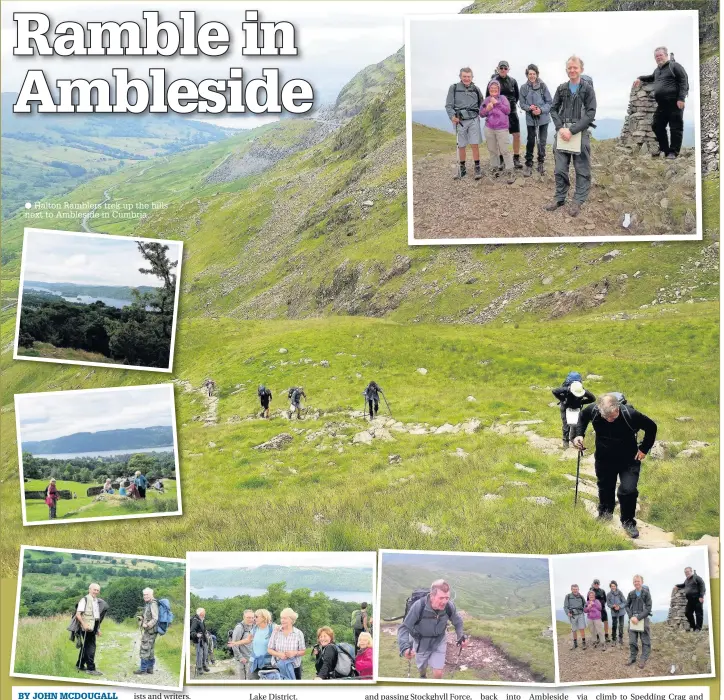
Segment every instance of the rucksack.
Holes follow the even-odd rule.
[[[637,433],[631,424],[630,419],[630,410],[635,410],[633,406],[627,400],[625,396],[622,392],[613,391],[608,393],[616,398],[620,406],[620,414],[623,418],[626,424],[632,432]],[[594,405],[593,411],[593,415],[600,414],[600,411],[597,405]]]
[[[172,623],[174,616],[172,612],[170,603],[168,599],[162,599],[157,601],[158,603],[158,615],[157,632],[159,635],[163,635],[168,631],[168,626]]]
[[[581,80],[583,80],[590,84],[591,86],[592,88],[593,86],[593,79],[589,76],[585,74],[581,74]]]
[[[688,74],[681,64],[678,64],[683,74],[685,85],[686,94],[688,94],[689,90]],[[673,78],[676,80],[676,75],[673,69],[672,64],[676,63],[673,52],[671,53],[669,61],[669,68]]]
[[[364,629],[363,618],[364,614],[362,610],[358,609],[353,612],[351,618],[351,625],[353,629]]]
[[[293,399],[294,394],[298,391],[298,388],[296,387],[291,387],[288,391],[288,397],[290,400]]]
[[[455,109],[455,95],[460,92],[465,92],[458,89],[459,83],[455,83],[453,87],[453,109],[457,115],[457,113],[463,111],[473,111],[472,108],[467,108]],[[479,112],[481,105],[484,100],[481,89],[474,83],[471,82],[471,86],[475,89],[478,99],[476,107],[476,111]]]
[[[356,655],[353,645],[345,642],[339,642],[334,645],[337,651],[337,662],[334,671],[335,677],[342,678],[358,675],[355,666],[355,659]]]
[[[563,383],[563,387],[568,387],[575,381],[582,382],[582,375],[578,372],[572,371],[567,374],[565,381]]]

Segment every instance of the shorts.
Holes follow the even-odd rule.
[[[601,612],[601,622],[608,622],[608,614],[606,608],[604,607]]]
[[[420,652],[416,650],[416,655],[415,657],[417,668],[421,670],[429,667],[438,670],[444,669],[445,665],[447,646],[447,635],[444,635],[440,643],[435,647],[431,648],[425,652]]]
[[[585,630],[586,628],[586,620],[584,614],[580,614],[570,617],[569,619],[571,626],[572,631]]]
[[[511,110],[508,118],[509,120],[509,126],[508,133],[511,134],[520,133],[520,129],[519,118],[517,108],[517,104],[511,104]]]
[[[463,148],[469,145],[479,145],[482,140],[479,117],[461,120],[456,126],[457,144],[458,148]]]

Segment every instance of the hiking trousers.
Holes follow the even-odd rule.
[[[525,164],[530,168],[533,164],[536,135],[536,130],[538,138],[537,157],[537,163],[543,163],[545,159],[545,150],[547,139],[548,123],[539,126],[527,125],[527,138],[525,158]]]
[[[691,597],[687,596],[687,605],[685,610],[685,614],[690,626],[694,630],[701,630],[703,623],[703,605],[699,600],[698,596],[693,596]]]
[[[645,631],[634,631],[629,628],[629,638],[630,660],[635,661],[638,655],[639,640],[641,644],[641,660],[646,661],[649,657],[651,649],[651,645],[650,632],[647,625]]]
[[[155,659],[154,649],[157,636],[157,633],[144,630],[141,638],[140,651],[140,659],[151,661],[151,668]]]
[[[378,400],[373,400],[368,400],[369,408],[370,420],[378,413],[379,405]]]
[[[561,403],[560,409],[562,424],[562,437],[563,441],[568,442],[572,439],[571,430],[575,427],[568,424],[567,420],[566,411],[566,407]]]
[[[197,671],[202,669],[205,664],[206,666],[206,661],[205,657],[206,655],[203,642],[198,641],[195,645],[195,664]]]
[[[555,199],[559,202],[565,202],[570,188],[569,170],[572,160],[575,173],[575,189],[573,200],[580,204],[584,204],[589,195],[591,186],[591,156],[590,137],[587,131],[583,131],[581,139],[581,154],[575,154],[557,150],[554,145],[553,151],[555,162]]]
[[[57,507],[58,506],[54,505],[50,507],[49,508],[49,519],[56,519],[57,515]]]
[[[611,618],[611,640],[614,641],[617,635],[617,629],[618,631],[618,640],[622,642],[625,617],[612,615]]]
[[[503,157],[505,170],[513,170],[513,159],[512,154],[509,149],[509,134],[508,130],[500,129],[491,129],[486,126],[485,131],[486,145],[489,152],[491,168],[496,169],[499,167],[499,157]]]
[[[87,669],[89,671],[95,670],[96,635],[94,631],[88,631],[84,636],[83,647],[78,668],[81,670]]]
[[[678,155],[682,146],[684,126],[683,114],[684,110],[677,107],[676,100],[669,100],[657,104],[652,123],[652,129],[658,141],[660,150],[665,156],[671,153]],[[670,142],[666,127],[669,126],[670,136]]]
[[[600,516],[612,515],[614,511],[617,495],[620,508],[620,518],[622,523],[632,522],[636,524],[635,515],[638,494],[637,485],[639,480],[641,465],[639,461],[613,462],[595,460],[595,467],[599,496],[599,502],[598,511]],[[616,491],[617,480],[620,483]]]

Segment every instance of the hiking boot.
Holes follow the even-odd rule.
[[[568,440],[563,440],[562,442],[562,446],[563,450],[567,450],[569,448],[570,444]]]
[[[514,169],[523,169],[523,166],[520,161],[520,155],[514,155],[513,157],[514,165]]]
[[[483,176],[481,168],[479,164],[475,164],[474,175],[474,179],[476,180],[480,180]]]
[[[631,666],[637,663],[635,658],[633,659],[629,659],[626,663],[625,665],[627,666]]]
[[[133,674],[136,675],[146,674],[148,672],[144,669],[137,669],[135,670],[134,670]]]
[[[638,538],[640,533],[636,526],[636,524],[632,521],[622,524],[623,528],[632,539]]]
[[[464,163],[460,163],[458,172],[455,177],[454,179],[458,180],[463,178],[465,177],[467,173],[466,166]]]
[[[209,670],[208,666],[204,666],[202,667],[204,672],[208,673],[210,672],[210,668]]]
[[[674,160],[677,159],[677,154],[673,153],[669,153],[668,155],[667,153],[666,159],[670,160]]]
[[[570,650],[574,650],[578,648],[578,646],[577,641],[574,640],[572,645],[570,648]]]
[[[638,664],[638,668],[640,669],[644,669],[646,665],[646,660],[641,660]]]
[[[551,212],[555,211],[566,204],[564,203],[566,202],[555,200],[545,206],[543,210]]]
[[[576,202],[577,201],[573,201],[568,205],[567,213],[572,217],[576,217],[580,214],[581,207],[580,203]]]
[[[611,521],[613,518],[613,513],[609,512],[603,512],[598,514],[598,520],[605,521]]]
[[[652,158],[659,158],[662,154],[661,150],[650,154]]]
[[[523,174],[524,177],[531,177],[533,172],[532,170],[532,166],[527,164],[526,165]]]
[[[585,650],[586,650],[587,646],[586,647],[586,642],[585,637],[582,641],[582,649]]]
[[[692,627],[685,629],[685,632],[688,633],[695,631],[694,628],[690,628]]]
[[[515,181],[516,177],[514,171],[506,171],[505,174],[506,180],[506,184],[512,185]]]
[[[537,166],[537,170],[538,174],[542,176],[543,175],[545,174],[545,169],[544,164],[543,162],[539,162]]]
[[[605,637],[605,641],[606,643],[610,643],[611,640],[610,639],[608,634],[606,634]]]

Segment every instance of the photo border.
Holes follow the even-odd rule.
[[[188,647],[188,652],[185,656],[185,669],[184,681],[191,686],[203,686],[258,687],[263,681],[233,679],[229,680],[209,680],[206,675],[199,679],[191,679],[191,670],[190,624],[185,643]],[[196,554],[213,554],[222,557],[226,555],[245,556],[253,556],[259,552],[253,551],[186,551],[186,611],[189,621],[192,613],[190,600],[191,590],[191,566],[190,557]],[[379,682],[378,661],[376,651],[373,655],[373,675],[371,680],[361,680],[347,681],[343,679],[328,679],[322,683],[323,688],[330,685],[349,686],[351,682],[355,687],[373,685]],[[372,589],[370,593],[370,600],[376,601],[379,594],[379,587],[377,558],[378,554],[377,549],[372,551],[344,552],[353,554],[370,556],[372,571]],[[339,556],[340,551],[318,551],[296,552],[274,551],[264,553],[278,555],[280,559],[291,554],[320,556],[324,555],[333,558]],[[272,687],[285,686],[313,685],[318,687],[318,681],[312,680],[279,680],[272,683]],[[187,650],[184,645],[184,653]]]
[[[690,241],[703,241],[702,186],[702,165],[700,75],[699,10],[644,10],[639,11],[591,12],[565,12],[566,16],[591,16],[599,14],[634,15],[675,14],[693,17],[696,76],[697,90],[689,90],[695,96],[696,106],[694,117],[696,213],[696,234],[603,235],[551,236],[538,236],[507,238],[489,237],[432,239],[428,238],[414,238],[414,190],[412,121],[411,58],[411,42],[410,29],[411,22],[437,22],[441,21],[460,22],[474,21],[482,23],[499,20],[534,21],[542,17],[557,16],[560,20],[560,13],[518,13],[456,14],[404,15],[405,74],[405,122],[406,146],[408,246],[427,245],[486,245],[585,243],[616,243]]]
[[[688,545],[683,547],[660,547],[644,549],[619,550],[600,552],[585,552],[560,554],[552,556],[552,560],[579,557],[595,557],[603,555],[630,556],[640,556],[645,552],[657,552],[656,556],[664,557],[671,549],[682,550],[700,550],[704,555],[706,575],[705,579],[710,597],[708,608],[709,648],[711,672],[707,674],[669,675],[663,676],[644,676],[633,678],[619,678],[604,680],[582,680],[570,682],[560,682],[560,668],[558,664],[558,658],[556,653],[556,684],[561,687],[577,687],[597,685],[644,683],[659,681],[669,682],[690,679],[716,678],[716,657],[714,641],[713,619],[709,549],[708,545]],[[555,646],[557,651],[558,645],[557,626],[554,626],[555,633]],[[554,597],[552,603],[555,621],[556,604]],[[553,569],[551,569],[551,585],[553,590]]]
[[[79,232],[29,227],[25,227],[23,231],[23,241],[19,282],[15,331],[13,345],[13,360],[20,360],[96,367],[169,373],[173,372],[174,353],[179,307],[182,265],[183,261],[183,241],[169,239],[128,236],[86,232]],[[172,243],[180,246],[176,277],[176,283],[174,299],[174,308],[169,351],[169,364],[167,368],[127,365],[117,363],[87,362],[72,360],[49,358],[31,357],[18,354],[19,331],[24,289],[27,245],[26,246],[27,234],[35,232],[85,237],[121,240],[125,241],[161,243]]]
[[[179,516],[183,514],[182,503],[182,494],[180,474],[180,462],[178,446],[177,425],[175,402],[174,382],[155,384],[73,390],[66,390],[54,392],[38,392],[14,395],[14,402],[18,456],[22,518],[23,526],[63,525],[86,522],[123,520],[156,517]],[[170,512],[157,512],[99,517],[48,520],[28,522],[27,518],[24,488],[24,468],[22,456],[22,445],[20,425],[20,414],[17,401],[17,396],[40,396],[66,394],[75,394],[97,392],[126,391],[137,389],[145,389],[160,386],[167,387],[170,391],[172,426],[174,444],[173,449],[175,465],[175,480],[177,492],[177,510]]]
[[[374,627],[377,631],[377,637],[381,637],[381,610],[383,559],[384,554],[394,554],[448,556],[480,557],[485,558],[517,558],[546,560],[548,567],[551,626],[554,632],[552,642],[554,649],[554,678],[558,678],[555,626],[555,611],[552,593],[553,586],[552,567],[551,560],[556,555],[499,553],[491,552],[470,552],[422,550],[379,549],[379,558],[377,592],[374,620]],[[493,686],[503,686],[512,690],[516,688],[551,688],[557,685],[557,681],[543,682],[498,681],[421,678],[401,678],[390,676],[382,676],[379,669],[379,661],[380,643],[375,643],[375,665],[377,669],[379,681],[423,685],[431,684],[446,685]]]
[[[22,585],[25,550],[45,551],[98,556],[109,556],[117,558],[183,563],[188,572],[188,566],[186,559],[119,553],[102,552],[34,545],[21,545],[20,549],[17,586],[9,673],[9,677],[27,678],[93,685],[101,685],[123,687],[135,689],[148,688],[170,691],[175,690],[183,690],[183,672],[185,661],[184,656],[186,647],[182,643],[181,654],[181,661],[178,686],[174,686],[124,683],[119,681],[101,680],[96,677],[88,678],[82,678],[16,673],[14,669],[15,664],[20,598]],[[183,638],[188,638],[189,633],[184,610]]]

